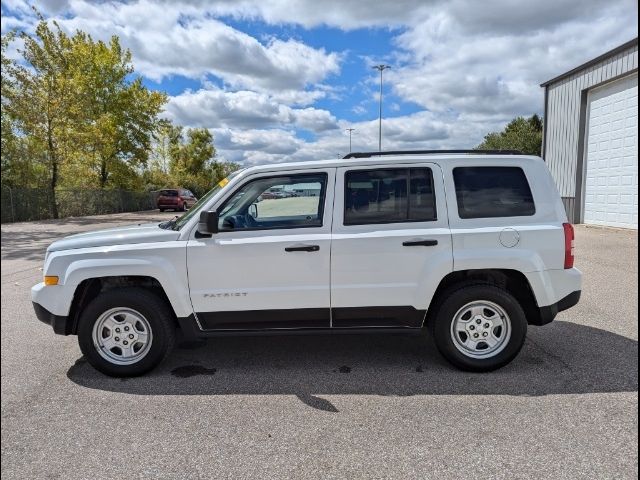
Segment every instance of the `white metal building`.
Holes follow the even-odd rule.
[[[543,155],[561,193],[570,220],[574,222],[637,229],[638,225],[638,37],[576,68],[542,84],[545,89],[545,114]]]

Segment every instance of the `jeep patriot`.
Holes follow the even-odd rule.
[[[141,375],[159,364],[171,351],[178,329],[187,340],[219,335],[361,332],[430,332],[440,353],[457,368],[473,371],[492,371],[514,360],[523,345],[528,326],[551,323],[557,313],[578,303],[581,290],[581,272],[574,268],[573,244],[574,234],[547,166],[541,158],[505,152],[380,152],[348,155],[345,159],[254,166],[233,173],[200,199],[187,213],[171,221],[76,234],[52,243],[45,254],[44,281],[31,288],[36,316],[61,335],[78,335],[79,346],[89,363],[103,373],[115,376]],[[276,192],[297,192],[293,195],[272,195]]]

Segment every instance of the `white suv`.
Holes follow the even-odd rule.
[[[544,160],[522,154],[466,152],[391,152],[349,155],[344,159],[258,166],[242,170],[221,182],[182,217],[165,223],[133,226],[71,236],[53,243],[46,252],[43,282],[31,288],[36,315],[61,335],[77,334],[82,352],[94,367],[110,376],[140,375],[157,365],[171,351],[178,328],[187,339],[245,332],[420,332],[429,326],[439,350],[453,365],[466,370],[489,371],[509,363],[523,346],[528,324],[543,325],[580,300],[581,273],[573,267],[573,231]],[[262,194],[275,189],[296,191],[297,195],[271,198]]]

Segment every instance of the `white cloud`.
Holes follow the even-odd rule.
[[[241,155],[245,152],[259,151],[266,154],[281,155],[286,155],[295,153],[300,147],[303,142],[297,138],[293,132],[286,130],[279,129],[263,130],[258,129],[250,130],[216,129],[211,129],[219,149],[230,151],[238,151]]]
[[[337,120],[330,112],[309,107],[305,108],[293,108],[264,93],[244,90],[231,92],[215,89],[202,89],[195,92],[187,92],[170,98],[166,108],[166,115],[177,123],[192,127],[219,128],[250,128],[248,129],[283,127],[305,129],[317,133],[337,128]]]
[[[272,38],[264,43],[210,16],[207,9],[200,9],[187,3],[166,3],[144,0],[128,3],[92,3],[76,0],[70,2],[64,14],[56,17],[60,25],[70,31],[81,29],[98,39],[107,40],[113,35],[118,35],[123,45],[131,49],[137,71],[150,79],[159,80],[176,74],[198,79],[208,74],[213,74],[232,86],[263,90],[276,90],[299,89],[321,82],[328,76],[339,73],[341,56],[338,52],[327,52],[321,48],[313,48],[297,40]],[[24,6],[24,2],[18,2],[13,6],[33,23],[36,19]],[[65,2],[58,2],[57,9],[63,8]]]
[[[358,115],[364,115],[368,111],[364,106],[359,104],[360,105],[356,105],[351,109],[352,111],[353,112]]]
[[[445,112],[453,110],[465,115],[483,115],[488,118],[506,121],[515,116],[543,112],[542,91],[537,84],[594,57],[637,35],[637,25],[627,21],[628,15],[638,8],[636,2],[624,0],[613,2],[592,1],[582,2],[563,0],[519,4],[516,8],[507,0],[493,0],[486,2],[451,2],[429,15],[420,23],[398,36],[396,40],[399,47],[410,53],[412,61],[388,72],[387,77],[395,92],[405,100],[414,102],[432,111]]]
[[[378,142],[378,120],[357,122],[339,122],[340,128],[321,133],[314,142],[306,142],[294,137],[293,132],[279,129],[267,130],[254,129],[242,131],[240,135],[234,136],[233,129],[226,130],[213,129],[220,157],[250,165],[258,163],[276,163],[290,161],[301,161],[328,158],[339,158],[348,153],[349,137],[346,128],[355,128],[352,137],[352,151],[366,151],[377,150]],[[391,118],[383,120],[383,150],[414,149],[469,148],[468,138],[482,138],[487,128],[498,128],[499,124],[488,122],[483,119],[453,117],[444,119],[430,112],[423,111],[410,115]]]
[[[3,15],[1,19],[0,18],[1,29],[3,33],[12,30],[22,30],[30,28],[31,23],[16,17],[8,16]]]
[[[375,27],[398,27],[411,23],[416,17],[429,10],[442,1],[406,0],[394,0],[370,2],[366,1],[322,0],[218,0],[212,2],[208,0],[195,0],[189,3],[209,9],[219,15],[227,15],[242,19],[261,20],[271,24],[297,24],[308,28],[324,25],[332,26],[347,30],[358,28]]]
[[[305,106],[313,104],[317,101],[327,96],[327,92],[317,89],[312,90],[281,90],[270,92],[271,98],[281,103],[293,106]]]
[[[509,0],[381,0],[376,2],[333,0],[136,0],[126,3],[94,3],[83,0],[42,0],[38,5],[46,14],[55,15],[66,29],[80,28],[103,40],[116,33],[133,52],[136,70],[153,80],[182,75],[201,81],[203,88],[171,97],[165,115],[184,125],[208,127],[214,134],[221,157],[248,164],[338,157],[347,153],[349,143],[345,128],[354,128],[353,150],[376,150],[378,140],[377,119],[353,122],[337,118],[332,111],[314,106],[320,99],[347,103],[346,109],[365,119],[376,116],[378,75],[366,66],[383,60],[394,67],[385,73],[385,83],[397,97],[387,97],[386,112],[396,115],[383,121],[383,149],[468,148],[478,144],[486,133],[502,128],[514,116],[543,112],[541,83],[638,35],[636,0],[540,0],[526,3]],[[373,45],[364,58],[362,77],[348,86],[338,75],[348,53],[313,47],[286,35],[288,24],[311,28],[325,24],[339,29],[386,28],[394,38],[391,51],[382,59]],[[26,0],[3,0],[2,28],[27,28],[35,22]],[[283,27],[283,37],[256,38],[224,23],[229,16]],[[399,100],[419,106],[421,111],[401,116],[392,104],[404,105]],[[295,133],[301,129],[313,132],[313,140]],[[360,96],[353,104],[349,94],[356,91]],[[215,76],[223,82],[211,82],[208,76]],[[6,15],[7,8],[19,15]]]

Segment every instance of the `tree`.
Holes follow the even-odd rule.
[[[181,145],[182,127],[173,125],[171,121],[164,119],[159,120],[155,131],[152,136],[152,141],[149,154],[149,161],[142,174],[144,185],[147,190],[156,190],[173,185],[170,174],[171,163],[176,150]]]
[[[2,74],[0,78],[0,91],[2,99],[0,105],[1,131],[1,142],[0,146],[2,175],[1,179],[2,185],[6,185],[13,186],[18,176],[14,171],[14,162],[18,158],[19,144],[19,138],[15,135],[14,128],[14,124],[5,109],[7,95],[11,96],[10,91],[15,88],[12,79],[4,73],[12,67],[14,62],[6,56],[6,52],[9,44],[13,39],[15,35],[13,32],[5,36],[2,36],[1,41],[0,58],[1,62]]]
[[[216,151],[211,133],[205,128],[185,129],[166,120],[161,120],[156,131],[150,155],[149,168],[143,172],[144,181],[148,189],[157,189],[169,187],[185,187],[200,195],[211,189],[217,182],[239,168],[237,164],[226,162],[219,162],[215,160]]]
[[[172,146],[171,153],[170,174],[176,185],[183,186],[193,191],[199,196],[209,190],[214,183],[214,178],[218,182],[214,165],[215,148],[213,144],[213,135],[205,128],[193,128],[186,131],[186,137],[181,133],[178,138],[179,143]]]
[[[180,147],[174,150],[171,166],[171,170],[177,174],[184,173],[186,174],[197,175],[206,170],[215,154],[215,149],[213,143],[213,135],[205,128],[195,128],[187,130],[187,139]]]
[[[153,133],[157,124],[157,117],[166,101],[166,97],[164,93],[150,91],[143,86],[140,77],[129,80],[134,71],[131,62],[131,53],[120,46],[118,37],[113,36],[108,44],[101,41],[96,42],[84,32],[78,31],[72,38],[72,72],[75,90],[83,107],[85,118],[82,124],[83,146],[88,157],[92,159],[98,178],[99,187],[104,189],[108,182],[120,187],[131,177],[127,174],[131,169],[146,163]],[[125,176],[118,180],[110,181],[112,176],[119,172],[124,172]]]
[[[166,101],[166,94],[148,90],[134,74],[130,52],[121,48],[117,36],[108,42],[96,41],[80,30],[69,37],[56,22],[47,23],[37,11],[40,20],[33,35],[26,32],[12,33],[2,37],[2,176],[22,186],[33,183],[35,177],[45,177],[50,193],[50,209],[53,217],[58,218],[56,189],[61,185],[138,188],[140,184],[140,170],[145,165],[160,111]],[[22,58],[18,63],[7,58],[5,49],[15,37],[19,37],[24,44],[18,51]]]
[[[175,150],[180,144],[182,133],[182,127],[173,125],[172,122],[166,119],[160,119],[158,123],[157,127],[152,136],[152,142],[150,154],[150,168],[157,170],[168,175]]]
[[[38,163],[31,161],[31,157],[38,157],[38,152],[34,150],[35,145],[30,139],[20,135],[17,124],[10,115],[9,102],[15,94],[16,84],[13,78],[9,73],[15,66],[15,61],[7,56],[7,48],[17,35],[13,31],[1,38],[1,58],[2,72],[0,89],[2,97],[0,106],[1,128],[1,143],[0,147],[1,157],[1,168],[2,172],[1,181],[3,186],[14,187],[31,187],[42,186],[42,181],[45,173]]]
[[[517,150],[527,154],[540,156],[541,152],[543,125],[542,119],[536,114],[528,118],[518,117],[511,121],[502,132],[494,132],[490,133],[484,137],[484,141],[475,148],[479,150]]]
[[[8,121],[12,122],[18,136],[28,141],[36,154],[32,160],[41,162],[45,167],[47,174],[47,182],[50,189],[50,208],[53,218],[59,218],[55,195],[59,180],[59,170],[68,155],[69,149],[73,142],[73,125],[80,113],[71,84],[70,66],[68,61],[71,48],[71,40],[55,23],[56,31],[52,31],[41,16],[34,38],[23,32],[19,35],[25,44],[20,51],[26,65],[10,62],[3,64],[3,75],[12,87],[3,92],[3,119],[8,115]]]
[[[40,20],[34,33],[22,32],[2,36],[2,185],[40,188],[44,185],[50,190],[50,208],[53,218],[59,217],[56,190],[67,187],[82,188],[91,187],[108,188],[153,189],[171,186],[184,186],[201,195],[239,166],[234,164],[217,162],[212,134],[206,129],[187,129],[158,118],[166,99],[166,94],[148,90],[133,70],[131,53],[121,47],[118,38],[114,36],[107,42],[95,41],[86,33],[78,31],[71,35],[64,32],[56,22],[49,23],[36,11]],[[18,36],[24,44],[17,50],[22,58],[15,62],[7,56],[7,47]]]

